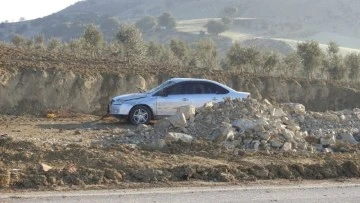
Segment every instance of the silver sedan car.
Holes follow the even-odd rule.
[[[224,98],[239,99],[239,98],[243,99],[251,97],[249,92],[239,92],[223,84],[211,80],[190,78],[173,78],[166,81],[157,87],[146,92],[140,93],[121,95],[113,98],[108,106],[108,113],[113,116],[119,118],[127,118],[131,123],[136,125],[141,124],[148,124],[150,120],[165,116],[169,116],[175,114],[178,108],[182,106],[191,105],[195,106],[197,108],[202,106],[208,102],[219,102],[224,100]]]

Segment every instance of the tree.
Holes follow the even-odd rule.
[[[280,58],[278,54],[274,53],[270,53],[270,54],[264,56],[264,63],[263,67],[264,69],[264,73],[268,76],[270,75],[271,71],[273,71],[275,68],[280,62]]]
[[[329,75],[331,79],[336,80],[340,80],[344,78],[345,74],[345,66],[343,62],[343,58],[339,55],[339,45],[334,42],[330,42],[328,45],[327,52],[327,56],[323,62],[325,70],[327,70]]]
[[[169,30],[171,30],[175,28],[176,26],[176,20],[174,16],[170,13],[168,12],[166,12],[164,13],[158,17],[158,22],[159,26],[164,27]]]
[[[299,71],[302,65],[302,62],[300,56],[296,53],[295,52],[288,55],[284,58],[284,62],[285,66],[283,72],[284,70],[285,75],[294,77]]]
[[[136,26],[144,32],[151,32],[155,30],[157,26],[157,22],[155,17],[149,16],[147,16],[142,18],[136,22]]]
[[[306,73],[308,78],[312,79],[314,76],[315,70],[319,67],[321,63],[321,59],[323,54],[318,43],[314,41],[309,41],[307,42],[299,43],[297,46],[297,52],[301,58],[305,73]]]
[[[94,24],[90,25],[85,29],[83,36],[85,49],[89,51],[93,56],[98,49],[101,48],[103,41],[103,36],[102,34]]]
[[[234,17],[238,11],[238,10],[237,8],[233,6],[228,6],[230,7],[226,7],[223,9],[223,13],[229,16]]]
[[[141,32],[140,31],[135,25],[131,24],[122,24],[119,29],[119,30],[116,35],[116,39],[118,43],[122,45],[124,48],[124,53],[127,55],[125,56],[129,62],[136,59],[141,60],[145,56],[146,50],[145,44],[142,38]]]
[[[61,43],[59,39],[55,38],[51,38],[48,43],[48,45],[47,49],[50,51],[57,51],[61,45]]]
[[[17,34],[13,36],[11,42],[12,40],[12,42],[16,47],[20,47],[25,44],[25,40],[23,36]]]
[[[34,42],[35,40],[35,48],[38,49],[44,50],[45,48],[45,39],[44,34],[41,33],[36,36]]]
[[[213,20],[209,20],[205,26],[203,26],[207,28],[207,32],[211,34],[219,35],[220,33],[224,32],[228,29],[226,25],[222,22],[217,21]]]
[[[349,72],[349,78],[353,80],[357,80],[359,78],[360,68],[360,55],[359,55],[355,53],[351,53],[345,57],[345,64],[346,68]]]
[[[195,54],[192,54],[196,57],[192,59],[192,65],[203,68],[214,69],[216,69],[219,65],[219,61],[217,49],[216,44],[211,40],[200,40],[197,44],[195,51]]]
[[[252,67],[252,71],[256,74],[257,70],[255,69],[260,65],[261,59],[261,54],[259,50],[258,50],[254,47],[250,47],[242,48],[239,43],[236,43],[232,45],[227,53],[226,57],[228,62],[231,67],[235,67],[239,69],[242,73],[244,71],[244,67],[248,66],[249,68]]]
[[[187,65],[188,64],[189,56],[189,48],[185,42],[177,39],[172,39],[170,43],[170,48],[174,55],[178,58],[179,62],[183,64],[183,65]]]
[[[221,20],[225,25],[229,25],[233,23],[233,21],[230,17],[226,16],[224,18],[223,16]]]

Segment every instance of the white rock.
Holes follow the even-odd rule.
[[[169,117],[169,120],[171,124],[175,127],[183,128],[187,126],[187,123],[185,115],[183,113],[179,113]]]
[[[292,149],[292,144],[290,142],[286,142],[285,144],[284,142],[284,146],[283,144],[282,150],[288,152],[286,151],[291,151]]]
[[[274,123],[274,127],[278,130],[280,130],[280,131],[285,129],[287,127],[284,125],[279,121],[278,121]]]
[[[332,145],[336,144],[336,139],[335,135],[331,135],[333,136],[329,136],[321,138],[320,139],[320,143],[323,145]]]
[[[53,167],[50,166],[46,164],[42,163],[40,165],[40,169],[45,172],[46,172],[52,169]]]
[[[264,103],[268,105],[268,106],[272,106],[272,104],[266,99],[264,99]]]
[[[340,115],[340,119],[343,121],[347,119],[346,118],[345,115]]]
[[[301,128],[299,126],[295,125],[288,125],[287,128],[292,131],[295,132],[299,131]]]
[[[322,151],[322,152],[327,153],[333,153],[334,151],[330,148],[324,148]]]
[[[183,106],[177,109],[177,114],[179,114],[183,113],[185,117],[185,119],[189,120],[189,119],[194,117],[195,115],[195,106],[191,105],[186,105],[188,106]]]
[[[176,141],[174,142],[181,140],[183,142],[187,143],[191,143],[193,141],[193,137],[191,135],[183,134],[185,133],[180,133],[170,132],[170,134],[169,132],[165,138],[166,141],[170,141],[171,142]]]
[[[301,104],[297,103],[287,103],[286,105],[285,103],[286,109],[290,112],[288,113],[302,114],[302,115],[306,114],[305,106]]]
[[[272,116],[277,118],[281,117],[286,116],[285,111],[284,113],[283,109],[279,108],[275,108],[272,112],[271,116],[272,114]]]
[[[212,108],[214,106],[213,102],[208,102],[206,103],[205,103],[203,107],[206,108]]]

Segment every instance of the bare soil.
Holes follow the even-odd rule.
[[[204,185],[222,184],[227,185],[273,180],[277,184],[283,180],[289,180],[299,182],[303,180],[333,180],[342,181],[352,178],[358,179],[360,175],[360,146],[347,146],[346,152],[340,153],[298,153],[275,151],[261,152],[227,150],[214,143],[200,140],[187,144],[181,142],[169,143],[161,150],[153,150],[148,147],[116,142],[120,137],[125,136],[128,130],[135,130],[134,126],[119,121],[110,117],[103,118],[95,116],[70,113],[58,114],[58,118],[44,118],[29,116],[0,116],[0,186],[7,191],[11,189],[29,189],[52,190],[62,188],[77,188],[82,189],[98,187],[105,188],[162,187],[189,185],[199,185],[198,180]]]

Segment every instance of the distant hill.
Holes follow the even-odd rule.
[[[0,23],[0,40],[9,41],[14,34],[19,34],[29,37],[35,36],[39,33],[43,33],[46,38],[57,37],[64,40],[68,40],[81,36],[86,26],[92,23],[98,25],[105,34],[107,39],[111,39],[114,35],[118,27],[118,23],[115,19],[121,22],[133,22],[144,16],[157,16],[166,11],[170,12],[179,20],[221,17],[223,8],[227,6],[233,6],[237,8],[239,12],[233,17],[245,17],[258,19],[258,22],[247,24],[238,24],[233,28],[239,30],[239,32],[248,32],[259,36],[289,38],[298,39],[312,39],[313,35],[320,41],[318,33],[324,33],[328,36],[335,36],[332,38],[325,39],[335,41],[341,45],[343,40],[352,48],[360,48],[360,43],[352,43],[352,39],[360,38],[360,1],[356,0],[243,0],[132,0],[85,0],[77,3],[59,12],[46,17],[29,21],[14,23]]]

